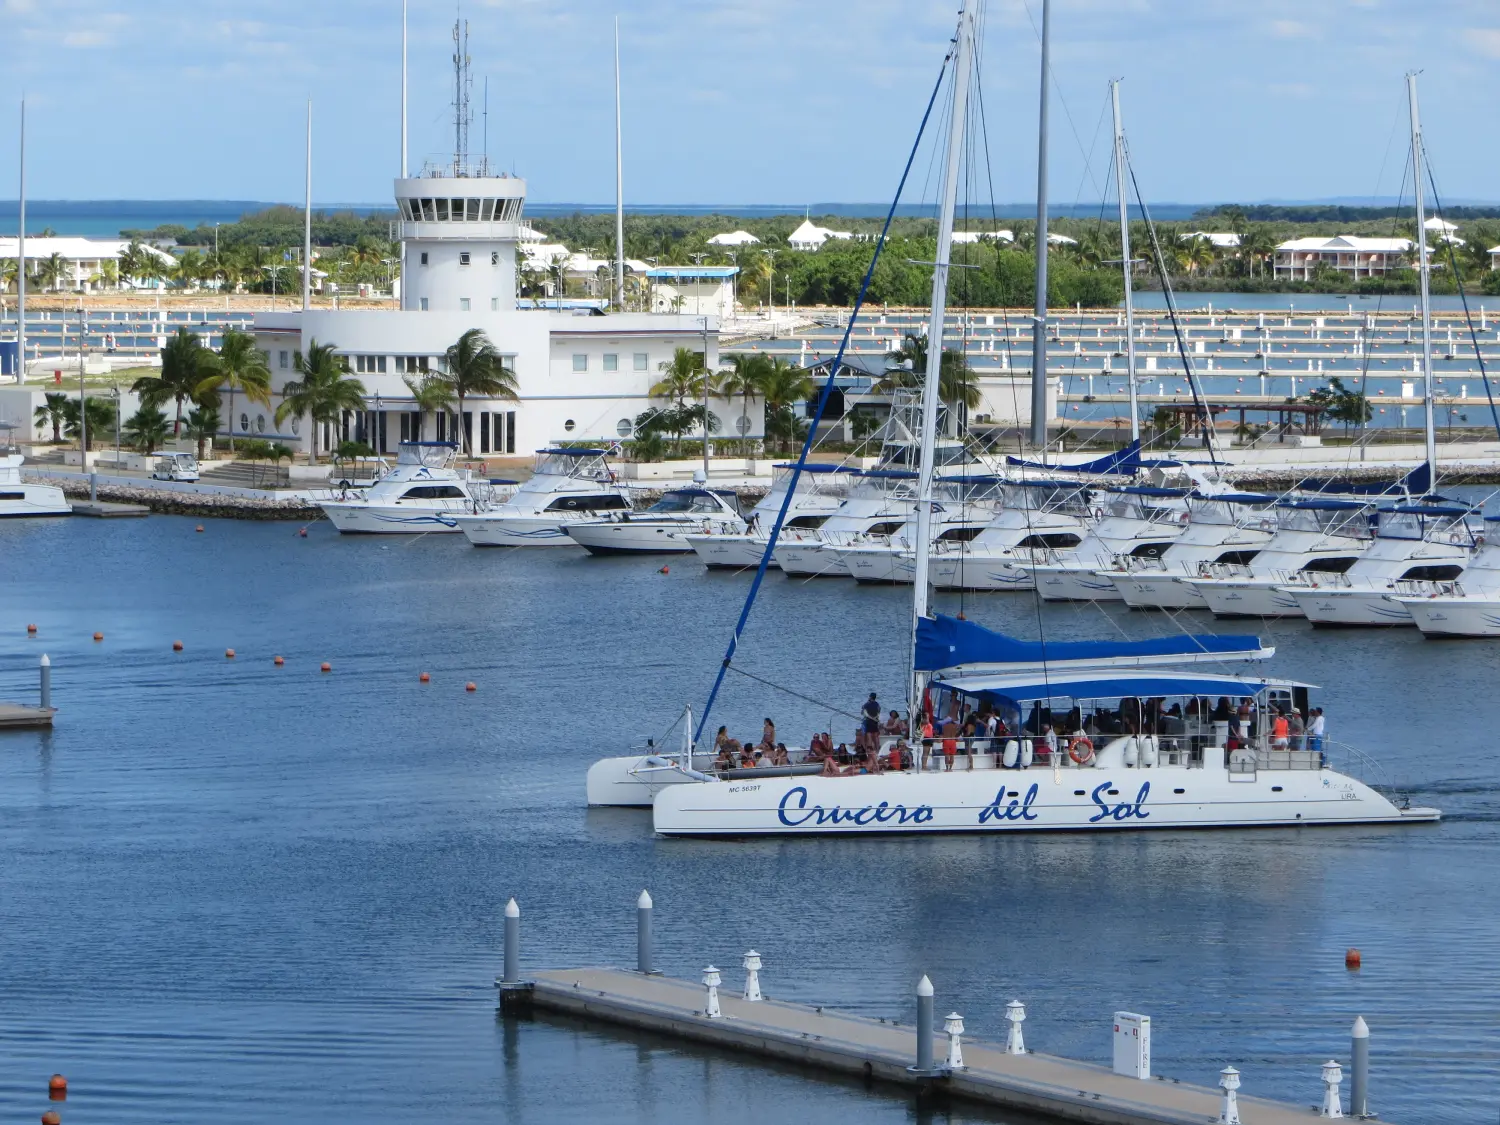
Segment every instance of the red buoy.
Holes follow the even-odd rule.
[[[64,1076],[60,1074],[54,1074],[49,1081],[49,1094],[55,1100],[61,1100],[66,1097],[67,1089],[67,1082]]]
[[[424,684],[430,682],[430,676],[426,671],[419,674],[419,682],[424,683]]]
[[[41,1121],[42,1125],[61,1125],[61,1117],[56,1111],[50,1110],[45,1112],[41,1116]]]
[[[669,574],[669,566],[663,565],[658,572],[664,575]]]
[[[225,651],[225,657],[228,659],[232,659],[236,656],[234,648],[227,648]]]
[[[179,640],[172,643],[172,648],[174,652],[182,652],[184,647],[183,642]]]
[[[279,667],[284,665],[284,659],[281,655],[274,656],[273,663],[274,665]]]
[[[322,662],[320,668],[321,671],[325,673],[331,672],[331,663],[327,662]]]
[[[26,630],[28,634],[35,634],[38,627],[34,624],[27,624]]]
[[[299,536],[305,538],[308,533],[306,527],[299,529]]]
[[[465,686],[466,692],[472,693],[477,691],[477,685],[473,682],[468,682]]]
[[[196,532],[201,533],[204,531],[204,526],[200,524],[195,527]]]
[[[1345,960],[1345,965],[1347,969],[1360,969],[1362,960],[1360,950],[1356,948],[1351,948],[1346,951]]]
[[[96,642],[101,642],[104,638],[103,632],[95,632],[93,635],[93,640]]]

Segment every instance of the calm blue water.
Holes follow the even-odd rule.
[[[290,525],[151,519],[0,524],[0,697],[33,699],[38,654],[55,661],[56,732],[0,734],[0,1118],[34,1121],[54,1069],[70,1077],[69,1121],[247,1123],[307,1116],[366,1122],[909,1122],[915,1111],[902,1099],[678,1047],[544,1022],[508,1028],[493,1015],[503,901],[522,903],[526,965],[630,961],[636,894],[651,888],[665,969],[683,976],[761,950],[769,993],[898,1016],[920,971],[979,1036],[999,1036],[1006,1000],[1026,1000],[1030,1046],[1104,1061],[1109,1013],[1122,1006],[1153,1015],[1159,1072],[1205,1083],[1232,1061],[1250,1092],[1313,1103],[1321,1061],[1347,1055],[1348,1024],[1361,1011],[1374,1028],[1374,1103],[1386,1121],[1490,1125],[1500,1067],[1500,949],[1494,693],[1500,646],[1422,641],[1413,631],[1352,635],[1277,624],[1275,672],[1324,684],[1332,734],[1362,745],[1450,819],[1436,827],[1068,837],[722,842],[653,840],[646,813],[583,809],[583,771],[594,758],[666,727],[683,703],[701,701],[747,579],[706,574],[694,561],[594,560],[566,553],[477,551],[460,539],[340,539],[323,523],[301,540]],[[746,669],[847,709],[869,690],[899,696],[907,593],[771,576],[743,651]],[[827,723],[828,712],[731,676],[722,719],[750,730],[768,713],[797,735]],[[1050,636],[1148,635],[1171,627],[1167,619],[1065,605],[1042,611]],[[1038,610],[1028,598],[967,599],[976,619],[1034,636]],[[1362,973],[1342,968],[1347,946],[1364,950]]]

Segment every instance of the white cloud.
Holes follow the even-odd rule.
[[[1281,19],[1272,21],[1270,28],[1273,35],[1279,38],[1311,38],[1317,35],[1317,30],[1309,24],[1297,20]]]
[[[107,45],[108,39],[104,33],[98,30],[78,30],[65,33],[62,40],[64,46],[74,48],[93,48]]]
[[[1479,54],[1489,58],[1500,59],[1500,29],[1494,28],[1465,28],[1462,34],[1465,41],[1469,48]]]

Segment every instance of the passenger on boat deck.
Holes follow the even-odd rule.
[[[924,714],[920,730],[921,738],[921,770],[929,769],[934,733],[934,726],[930,714]]]
[[[861,711],[863,718],[862,728],[864,732],[873,734],[879,732],[881,707],[878,701],[877,693],[872,691],[862,706]]]
[[[1289,722],[1284,709],[1278,709],[1272,722],[1271,732],[1273,749],[1286,750],[1289,746]]]
[[[909,754],[904,737],[898,737],[896,742],[891,746],[888,755],[887,769],[895,771],[907,769]]]
[[[778,743],[770,756],[770,764],[776,766],[787,766],[791,764],[788,750],[785,743]]]
[[[760,742],[761,746],[768,750],[772,748],[776,743],[776,735],[774,722],[768,717],[763,721],[763,730]]]
[[[951,718],[943,724],[942,737],[942,751],[945,760],[944,769],[948,772],[952,772],[957,749],[957,739],[959,728],[958,723]]]
[[[839,765],[847,765],[851,762],[851,757],[849,749],[846,743],[840,743],[834,755]]]
[[[757,768],[767,766],[771,764],[765,753],[761,748],[757,747],[753,752],[752,766]]]
[[[907,725],[897,710],[891,710],[887,719],[881,729],[882,733],[889,735],[904,736],[908,733]]]
[[[1236,711],[1236,717],[1237,731],[1242,741],[1250,739],[1252,733],[1251,723],[1252,717],[1251,700],[1246,697],[1241,699]]]
[[[1230,722],[1232,718],[1231,708],[1227,697],[1220,697],[1218,702],[1212,713],[1210,722]]]
[[[1289,749],[1294,750],[1303,750],[1303,738],[1305,730],[1305,724],[1300,711],[1293,708],[1288,718],[1289,728]]]
[[[829,736],[825,733],[815,733],[810,740],[808,752],[808,760],[817,761],[827,756],[832,751],[831,740],[825,743]]]
[[[1311,719],[1307,726],[1306,731],[1308,738],[1308,749],[1321,754],[1324,748],[1325,726],[1324,710],[1320,707],[1310,709]]]
[[[1044,724],[1042,738],[1045,745],[1049,763],[1056,762],[1059,748],[1058,737],[1050,724]]]
[[[734,768],[735,764],[734,756],[727,745],[720,747],[714,762],[714,769],[720,771]]]

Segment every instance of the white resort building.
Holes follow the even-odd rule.
[[[127,240],[109,238],[97,239],[67,236],[29,237],[26,241],[28,288],[34,291],[82,292],[86,293],[115,288],[154,289],[164,286],[160,278],[142,280],[120,277],[119,261],[131,243]],[[55,254],[60,261],[59,277],[43,286],[34,280],[43,264],[49,262]],[[0,237],[0,260],[15,260],[19,255],[18,237]],[[142,244],[142,249],[156,258],[165,273],[177,263],[171,255],[153,246]]]
[[[1412,244],[1408,239],[1338,235],[1334,236],[1310,236],[1282,243],[1276,247],[1274,270],[1276,277],[1298,280],[1312,280],[1321,264],[1349,274],[1353,278],[1378,277],[1404,267],[1405,256],[1411,252]]]

